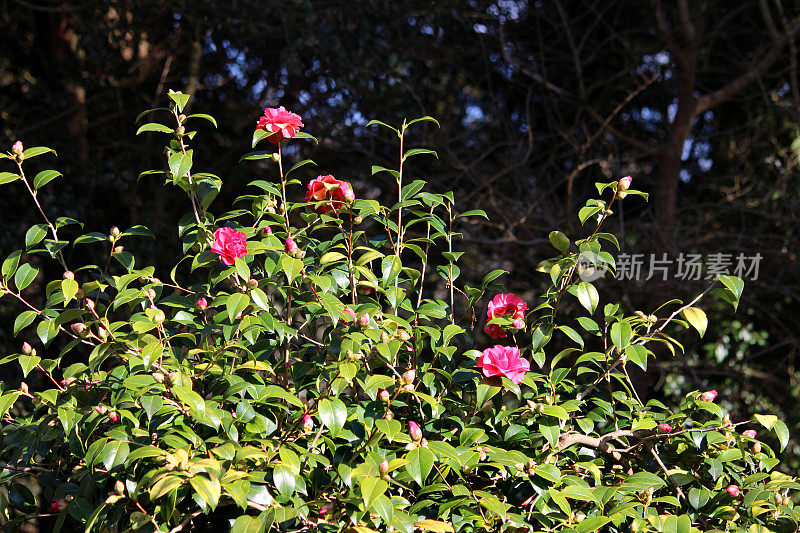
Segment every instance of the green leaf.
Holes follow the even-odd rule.
[[[380,496],[383,495],[388,488],[388,483],[381,479],[374,477],[368,476],[361,479],[360,486],[360,490],[365,509],[369,509],[374,501]]]
[[[781,451],[785,449],[788,443],[790,435],[787,427],[785,423],[781,420],[777,420],[775,423],[773,428],[780,441]]]
[[[702,338],[708,325],[708,320],[706,314],[702,309],[694,307],[688,307],[682,310],[682,314],[687,321],[698,331]]]
[[[61,282],[61,287],[64,298],[65,306],[76,295],[79,288],[78,282],[73,279],[63,279]]]
[[[569,239],[566,235],[559,231],[552,231],[549,235],[549,239],[551,243],[557,250],[563,254],[567,253],[571,244]]]
[[[424,486],[424,482],[433,467],[434,459],[434,455],[432,451],[427,448],[422,447],[418,447],[413,449],[406,454],[405,459],[407,461],[406,468],[411,477],[419,486]]]
[[[400,259],[395,255],[391,255],[383,258],[381,264],[382,280],[382,284],[384,287],[393,282],[400,272],[402,267]]]
[[[26,249],[30,249],[33,246],[37,244],[46,236],[48,228],[46,224],[38,224],[31,227],[26,233],[25,239],[25,243]]]
[[[99,454],[96,460],[102,462],[106,470],[110,470],[117,466],[124,464],[130,452],[129,444],[124,441],[108,441]]]
[[[184,107],[186,106],[190,98],[190,94],[181,94],[174,92],[170,92],[172,93],[168,93],[168,96],[175,104],[179,113],[183,112]]]
[[[615,322],[611,327],[610,336],[613,344],[620,350],[624,350],[630,343],[632,332],[631,326],[626,322]]]
[[[10,183],[20,178],[19,174],[15,174],[10,172],[0,172],[0,186],[5,184]]]
[[[320,401],[318,411],[321,421],[328,429],[331,437],[336,437],[346,422],[347,416],[347,410],[345,404],[337,398],[331,399],[325,398]]]
[[[743,291],[744,283],[742,279],[736,276],[726,275],[720,275],[718,279],[722,284],[732,292],[737,300],[739,300]]]
[[[170,171],[175,178],[180,178],[188,174],[192,166],[192,151],[188,150],[185,154],[181,152],[176,152],[171,155],[168,160]]]
[[[217,506],[221,493],[221,486],[219,480],[213,477],[208,478],[203,475],[199,474],[192,477],[189,481],[192,487],[213,510]]]
[[[234,293],[229,296],[226,302],[226,306],[229,319],[231,323],[234,323],[238,315],[246,309],[250,302],[250,298],[247,294],[239,293]]]
[[[17,317],[14,324],[13,330],[13,334],[16,335],[20,331],[31,324],[39,314],[35,311],[31,310],[26,310],[21,313]]]
[[[273,474],[273,481],[281,496],[285,498],[289,498],[295,490],[296,482],[296,476],[289,466],[283,464],[279,464],[274,467]]]
[[[27,263],[20,266],[14,277],[14,281],[18,291],[21,291],[27,287],[35,279],[39,272],[37,268]]]
[[[143,132],[155,132],[174,133],[175,130],[164,125],[157,123],[148,123],[141,126],[137,131],[135,135],[138,135]]]
[[[7,393],[0,396],[0,417],[4,416],[13,405],[21,394],[21,392],[17,391],[13,391]]]
[[[24,150],[23,155],[23,159],[29,159],[47,153],[52,153],[57,156],[56,152],[52,149],[42,146],[34,147]]]
[[[214,125],[215,129],[217,127],[217,123],[215,119],[210,115],[201,113],[196,113],[198,114],[192,114],[187,116],[186,118],[188,119],[197,118],[201,118],[206,120],[210,122]]]
[[[300,260],[289,256],[285,256],[281,258],[281,267],[285,274],[289,283],[291,283],[299,274],[303,268],[303,262]]]
[[[54,170],[45,170],[40,172],[34,177],[33,184],[34,189],[38,189],[42,187],[57,177],[62,176],[61,172]]]
[[[599,300],[599,295],[597,289],[589,283],[585,282],[580,282],[576,289],[578,298],[581,304],[592,314],[593,314],[597,307]]]
[[[426,154],[434,155],[433,156],[438,159],[438,155],[435,151],[427,149],[421,148],[415,148],[413,149],[407,150],[403,156],[403,161],[410,157],[417,155]]]

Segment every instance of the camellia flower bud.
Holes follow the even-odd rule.
[[[624,177],[619,179],[618,183],[618,187],[620,191],[626,191],[630,188],[632,181],[633,178],[630,176],[626,176]]]
[[[154,322],[158,323],[159,324],[163,323],[166,319],[165,313],[161,310],[157,309],[155,313],[153,318]]]
[[[161,372],[154,372],[152,375],[153,379],[158,383],[163,383],[166,379],[164,374]]]
[[[382,333],[381,331],[381,336],[380,338],[382,343],[388,343],[390,339],[388,333],[384,331]]]
[[[660,423],[658,426],[660,430],[664,433],[668,433],[672,431],[672,427],[669,424],[665,423]]]
[[[757,454],[761,452],[762,451],[762,447],[761,443],[756,441],[752,445],[752,449],[753,453]]]
[[[757,433],[755,430],[751,429],[749,430],[745,430],[743,433],[744,436],[752,439],[756,438]]]
[[[363,221],[363,217],[359,216],[358,216],[354,218],[353,217],[353,221],[354,225],[358,225],[362,223]]]
[[[114,226],[112,226],[109,231],[109,235],[115,239],[119,238],[119,237],[121,233],[118,227]]]
[[[64,272],[62,277],[66,280],[74,280],[75,277],[73,272],[68,270]]]
[[[738,497],[740,493],[740,488],[736,485],[730,485],[726,488],[726,492],[731,496],[734,497]]]
[[[268,235],[272,234],[272,230],[270,226],[265,226],[261,228],[261,234],[265,236]]]
[[[290,255],[295,257],[299,254],[300,250],[298,246],[294,240],[290,237],[288,237],[285,242],[285,251]]]
[[[413,421],[409,421],[408,424],[409,433],[413,441],[416,442],[420,441],[422,438],[422,431],[420,427],[417,423]]]
[[[49,508],[50,512],[56,513],[60,513],[66,510],[68,506],[67,502],[63,499],[60,499],[50,504]]]
[[[115,411],[112,411],[108,412],[108,417],[110,421],[115,423],[119,421],[119,416],[118,412],[114,410]]]
[[[20,383],[20,391],[24,394],[28,394],[29,392],[29,388],[26,382],[24,382],[24,381]]]
[[[108,411],[107,407],[103,405],[98,405],[94,407],[94,409],[97,413],[101,415],[105,415]]]
[[[379,471],[381,475],[384,475],[388,473],[389,469],[389,465],[388,461],[384,458],[382,462],[380,463],[379,467]]]
[[[409,384],[413,383],[416,379],[416,371],[415,369],[411,369],[407,371],[402,375],[402,377],[403,381],[408,384]]]
[[[525,325],[524,320],[520,318],[519,319],[515,319],[512,323],[512,327],[516,329],[524,329]]]
[[[67,387],[76,381],[76,377],[68,377],[64,379],[59,383],[63,386]]]
[[[378,398],[384,403],[388,403],[390,400],[390,394],[387,390],[383,389],[381,389],[378,393]]]
[[[23,354],[27,355],[31,355],[32,351],[33,353],[33,349],[31,346],[28,342],[23,342],[22,347],[21,349]]]
[[[365,311],[361,316],[359,319],[359,324],[363,327],[365,328],[369,326],[370,322],[370,318],[368,312]]]
[[[717,391],[713,389],[702,393],[697,397],[702,401],[713,402],[714,400],[718,395]]]
[[[113,249],[113,253],[116,254],[118,254],[124,251],[124,247],[122,246],[117,246]]]
[[[17,159],[21,161],[22,159],[22,155],[24,151],[23,143],[22,142],[18,140],[12,146],[12,147],[11,151],[13,155],[17,157]]]
[[[84,304],[85,307],[89,310],[91,310],[95,308],[95,303],[92,299],[88,298],[86,298]]]
[[[309,414],[304,414],[302,420],[302,426],[304,430],[308,432],[312,431],[314,427],[314,423],[312,418],[311,418]]]
[[[321,516],[323,516],[329,513],[333,510],[333,503],[329,502],[319,508],[319,511],[318,511]]]
[[[87,327],[84,323],[73,323],[70,327],[71,331],[76,335],[81,336],[85,336]]]
[[[404,330],[400,330],[397,334],[401,341],[409,341],[411,338],[411,334],[408,332]]]
[[[357,318],[353,310],[352,310],[349,306],[344,308],[343,312],[349,316],[351,317],[351,321],[356,323]]]
[[[258,286],[258,282],[256,279],[252,278],[248,280],[247,285],[251,288],[259,287]]]
[[[201,297],[196,302],[196,308],[200,310],[204,310],[208,307],[208,303],[206,299],[207,298]]]

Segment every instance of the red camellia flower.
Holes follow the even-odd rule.
[[[349,183],[338,180],[331,175],[319,176],[310,182],[305,197],[305,202],[317,202],[313,205],[313,209],[318,213],[324,213],[333,210],[341,210],[345,203],[351,203],[355,198],[354,193]]]
[[[504,376],[511,380],[514,384],[518,384],[523,381],[525,373],[530,370],[530,362],[520,357],[520,353],[518,347],[496,345],[495,347],[484,350],[478,361],[477,366],[482,369],[484,376],[488,377],[499,376]]]
[[[271,134],[266,137],[269,142],[277,143],[284,139],[288,139],[294,137],[303,125],[302,120],[300,116],[287,110],[282,106],[278,108],[266,108],[264,111],[264,116],[260,118],[257,124],[257,129],[261,129]]]
[[[211,251],[219,255],[223,263],[229,266],[233,265],[236,258],[247,255],[247,246],[246,237],[244,233],[229,227],[224,227],[216,230],[213,235],[215,240],[211,247]]]
[[[488,304],[487,312],[487,316],[489,320],[495,317],[507,317],[513,319],[513,327],[521,330],[524,326],[524,314],[528,309],[527,304],[513,293],[497,294]],[[483,330],[492,338],[503,338],[507,335],[498,324],[487,324]]]

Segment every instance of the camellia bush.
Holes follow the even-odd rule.
[[[82,234],[80,222],[50,213],[37,192],[56,185],[59,171],[44,169],[32,176],[53,150],[16,144],[2,157],[9,169],[0,174],[5,190],[16,187],[34,203],[42,219],[25,234],[24,247],[3,259],[0,287],[4,298],[21,307],[13,332],[30,340],[0,359],[40,386],[4,386],[0,400],[2,419],[0,522],[11,532],[34,520],[46,531],[106,531],[369,532],[796,531],[800,516],[790,497],[800,484],[780,470],[776,451],[758,437],[785,445],[789,435],[784,423],[769,414],[733,421],[718,404],[716,391],[692,392],[676,406],[639,398],[629,376],[631,364],[645,369],[655,347],[681,354],[672,332],[692,327],[702,335],[708,323],[699,303],[702,296],[721,298],[736,307],[744,285],[739,278],[722,276],[692,302],[669,301],[658,309],[630,314],[598,293],[605,272],[613,272],[617,238],[601,229],[618,201],[646,201],[628,177],[603,185],[578,213],[587,237],[574,241],[556,230],[550,234],[555,256],[536,266],[551,284],[536,302],[503,291],[501,270],[487,273],[479,287],[459,284],[458,223],[482,212],[458,213],[453,195],[425,191],[425,181],[410,179],[407,163],[411,158],[436,156],[431,150],[409,146],[415,128],[436,126],[428,116],[394,127],[374,120],[370,125],[400,146],[395,168],[372,167],[372,173],[388,173],[398,184],[393,206],[362,198],[349,182],[329,175],[297,180],[313,162],[290,159],[300,144],[314,141],[300,117],[282,108],[266,110],[253,135],[254,150],[241,158],[261,174],[228,212],[213,203],[225,180],[195,168],[196,124],[215,121],[205,114],[183,115],[189,96],[170,91],[170,107],[148,111],[138,133],[164,137],[164,170],[145,171],[141,177],[185,190],[188,214],[178,222],[182,258],[169,273],[138,264],[132,251],[150,232],[143,226]],[[98,265],[72,265],[73,247],[97,247]],[[41,280],[41,267],[64,271],[60,279]]]

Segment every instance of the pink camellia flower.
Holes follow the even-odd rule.
[[[524,314],[528,309],[527,304],[513,293],[497,294],[489,303],[487,307],[487,316],[489,320],[495,317],[507,317],[513,319],[513,327],[517,329],[524,329]],[[504,338],[506,335],[502,328],[497,324],[488,324],[484,327],[484,331],[492,338]]]
[[[304,125],[300,116],[287,110],[282,106],[276,108],[265,108],[264,115],[259,120],[257,124],[257,129],[262,129],[269,133],[267,140],[273,143],[277,143],[284,139],[293,138]]]
[[[630,188],[632,181],[633,178],[630,176],[626,176],[624,177],[619,179],[618,183],[618,187],[620,191],[626,191]]]
[[[245,256],[247,253],[247,243],[245,234],[233,228],[227,227],[223,227],[216,230],[213,234],[215,240],[211,247],[212,252],[220,256],[223,263],[229,266],[233,265],[236,258]]]
[[[11,151],[13,155],[17,156],[21,155],[24,151],[23,143],[22,142],[18,140],[12,146],[12,147]]]
[[[743,433],[744,436],[752,439],[756,438],[757,433],[755,430],[749,429],[751,430],[745,430]]]
[[[302,425],[304,430],[307,431],[312,431],[314,427],[314,423],[312,418],[307,413],[303,415],[302,420]]]
[[[660,430],[664,433],[668,433],[672,431],[672,427],[669,424],[665,423],[660,423],[658,426]]]
[[[726,492],[733,497],[735,497],[739,496],[740,492],[739,486],[735,485],[730,485],[726,488]]]
[[[60,499],[50,504],[49,508],[50,512],[56,513],[60,513],[66,510],[68,506],[68,504],[64,499]]]
[[[348,306],[344,308],[343,312],[349,316],[350,318],[351,316],[351,321],[354,322],[358,319],[357,318],[353,310]]]
[[[698,398],[702,401],[713,402],[714,400],[718,395],[717,391],[712,389],[712,390],[707,391],[700,394]]]
[[[482,369],[484,376],[488,377],[499,376],[504,376],[511,380],[513,384],[518,384],[523,381],[525,373],[530,370],[530,362],[520,357],[520,353],[518,347],[496,345],[495,347],[486,349],[478,359],[477,366]]]
[[[305,202],[309,203],[314,201],[313,208],[317,213],[324,213],[333,210],[341,210],[345,203],[351,203],[355,198],[354,193],[349,183],[338,180],[331,175],[319,176],[310,182],[305,197]]]
[[[412,440],[416,442],[422,440],[422,431],[420,427],[417,423],[413,421],[409,421],[408,423],[409,435],[411,436]]]

